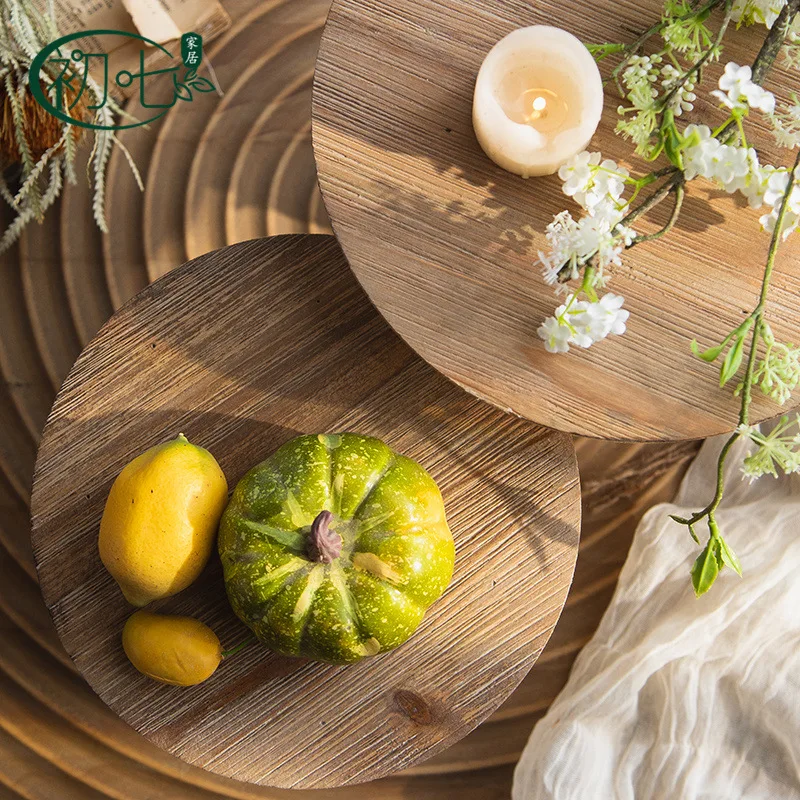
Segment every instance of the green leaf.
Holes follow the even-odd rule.
[[[626,45],[622,44],[611,43],[597,44],[590,43],[585,45],[595,59],[598,62],[609,56],[622,52],[626,50]]]
[[[676,515],[669,515],[669,518],[673,520],[677,523],[679,524],[686,525],[688,524],[688,520],[683,518]]]
[[[195,67],[191,67],[186,69],[183,80],[183,83],[189,83],[193,79],[194,79],[197,73],[197,69]]]
[[[192,80],[189,85],[197,91],[207,93],[215,90],[215,86],[209,79],[202,77]]]
[[[739,327],[735,329],[734,333],[739,335],[744,336],[748,333],[754,322],[753,317],[748,317]]]
[[[687,526],[690,534],[694,541],[699,545],[700,541],[697,535],[693,524],[687,522]]]
[[[737,556],[721,536],[718,538],[720,554],[723,563],[733,570],[741,577],[742,575],[742,568]]]
[[[728,340],[722,342],[720,345],[712,347],[700,353],[698,342],[692,339],[691,348],[693,354],[708,363],[712,363],[720,355]]]
[[[734,344],[727,353],[720,369],[720,387],[724,386],[737,372],[741,365],[743,357],[744,340],[744,336],[739,336]]]
[[[719,564],[717,558],[718,540],[713,539],[709,539],[709,541],[694,563],[691,572],[692,583],[696,596],[699,597],[704,594],[710,589],[717,577],[719,572]]]

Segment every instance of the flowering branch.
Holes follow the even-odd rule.
[[[800,99],[787,109],[776,110],[776,97],[760,86],[780,53],[789,50],[789,61],[800,66],[800,28],[795,23],[800,11],[800,0],[719,0],[702,5],[691,0],[666,0],[662,20],[629,45],[592,45],[598,59],[622,52],[623,58],[611,74],[627,104],[620,105],[617,131],[634,142],[637,153],[652,162],[664,155],[669,163],[637,179],[625,168],[597,153],[581,153],[559,170],[564,193],[575,200],[585,213],[578,220],[565,210],[547,227],[548,252],[539,254],[545,280],[561,293],[572,280],[581,283],[537,330],[549,352],[567,352],[571,345],[586,348],[612,334],[623,335],[629,315],[622,296],[598,293],[609,279],[608,268],[619,266],[626,249],[667,236],[680,217],[688,184],[696,178],[708,179],[730,193],[742,192],[753,209],[766,205],[770,209],[759,221],[772,236],[757,306],[719,345],[701,352],[694,341],[691,350],[708,364],[719,360],[720,387],[734,379],[746,359],[744,376],[735,393],[741,397],[738,427],[720,451],[715,495],[703,510],[686,519],[675,517],[700,545],[695,526],[705,519],[709,537],[691,572],[696,594],[705,593],[726,564],[741,575],[741,565],[719,529],[715,515],[724,494],[724,465],[733,443],[746,435],[757,447],[744,461],[742,469],[750,478],[800,470],[800,415],[795,423],[786,418],[766,436],[748,423],[754,386],[783,405],[800,382],[800,347],[776,342],[766,318],[768,291],[780,243],[800,225],[800,188],[795,180],[800,154],[791,170],[760,163],[757,152],[747,144],[744,121],[755,110],[771,121],[778,143],[800,150]],[[705,66],[720,56],[726,31],[733,20],[740,24],[764,23],[769,30],[751,68],[729,63],[713,93],[729,116],[716,130],[695,123],[680,129],[676,119],[692,108]],[[652,234],[637,234],[630,226],[669,197],[673,205],[667,222]],[[641,55],[643,46],[659,33],[664,47],[652,56]],[[706,23],[716,8],[724,8],[724,17],[714,33]],[[639,192],[655,183],[657,187],[641,200]],[[796,423],[799,433],[792,435],[788,430]]]

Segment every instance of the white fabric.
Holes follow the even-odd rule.
[[[728,459],[725,501],[717,516],[721,531],[743,564],[744,578],[725,568],[710,591],[698,600],[691,589],[689,570],[698,551],[685,529],[668,519],[669,512],[684,517],[704,506],[712,495],[717,455],[723,440],[707,441],[685,478],[674,504],[652,507],[639,525],[613,599],[594,637],[578,656],[567,684],[544,718],[536,725],[515,772],[512,800],[719,800],[800,798],[800,476],[760,479],[752,484],[738,472],[746,444],[738,441]]]

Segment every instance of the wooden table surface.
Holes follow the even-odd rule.
[[[610,268],[608,291],[625,296],[629,331],[567,354],[548,354],[536,330],[561,302],[542,278],[536,252],[546,251],[545,228],[563,208],[579,217],[579,206],[563,195],[558,176],[525,180],[494,165],[479,147],[471,125],[472,94],[480,63],[494,44],[516,27],[555,23],[588,42],[627,42],[660,19],[664,0],[582,2],[499,0],[334,0],[321,44],[314,85],[313,134],[322,191],[336,233],[358,279],[393,327],[431,364],[476,395],[548,427],[589,436],[637,440],[691,439],[730,431],[737,426],[740,400],[718,386],[719,371],[691,354],[690,343],[696,337],[704,349],[722,341],[756,307],[770,239],[741,195],[730,196],[701,180],[691,183],[678,225],[667,237],[637,246],[623,255],[623,266]],[[800,342],[800,237],[792,237],[781,249],[770,292],[768,318],[779,341]],[[635,176],[655,168],[632,155],[632,146],[614,132],[619,101],[612,84],[607,88],[604,117],[589,149],[626,164]],[[759,50],[762,26],[731,32],[722,62],[750,63]],[[764,118],[755,114],[747,135],[766,163],[783,163],[791,153],[779,150]],[[694,111],[680,122],[727,119],[708,95],[723,66],[710,67]],[[800,74],[784,65],[777,67],[767,83],[785,101],[800,88]],[[772,401],[756,391],[750,418],[764,421],[780,411]],[[639,232],[649,233],[665,225],[670,210],[667,202],[647,216]]]
[[[251,123],[233,136],[218,135],[195,168],[197,143],[219,114],[217,96],[204,96],[205,117],[189,117],[187,105],[173,109],[159,125],[122,135],[148,182],[144,195],[139,193],[119,153],[111,158],[107,203],[113,236],[102,238],[90,219],[91,198],[84,182],[67,189],[42,226],[32,225],[19,246],[0,259],[0,555],[0,798],[14,800],[140,800],[144,797],[190,800],[293,798],[297,793],[245,785],[183,764],[138,735],[103,704],[79,676],[58,639],[39,590],[31,551],[28,509],[36,446],[56,391],[79,352],[116,308],[160,274],[201,253],[195,238],[204,235],[221,244],[281,233],[330,231],[316,186],[310,140],[310,85],[314,52],[303,47],[304,39],[320,36],[327,4],[305,0],[261,3],[225,1],[235,27],[209,50],[232,107],[227,120],[245,114]],[[653,504],[670,497],[696,447],[695,443],[627,444],[576,439],[584,505],[581,543],[573,587],[549,644],[527,677],[497,712],[459,743],[412,769],[374,784],[314,792],[314,797],[348,800],[406,800],[507,800],[514,765],[532,727],[565,682],[574,657],[595,628],[611,596],[637,520]],[[265,77],[276,71],[285,76],[278,91],[270,97],[242,79],[249,70]],[[214,183],[197,182],[194,196],[187,195],[187,178],[211,168],[216,157],[225,168]],[[199,215],[197,202],[209,211]]]

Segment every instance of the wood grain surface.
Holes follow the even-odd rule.
[[[638,246],[625,255],[623,268],[614,268],[609,290],[624,296],[631,313],[627,334],[566,355],[547,354],[535,330],[559,302],[541,278],[536,253],[545,249],[544,229],[558,211],[579,208],[562,194],[557,176],[524,180],[500,169],[486,157],[475,139],[471,122],[472,93],[479,65],[493,44],[516,27],[555,23],[586,41],[629,42],[660,18],[663,0],[581,2],[502,0],[334,0],[320,47],[314,85],[313,138],[323,196],[337,236],[363,287],[393,327],[431,364],[476,395],[546,426],[590,436],[639,440],[691,439],[728,431],[736,426],[739,401],[718,387],[718,370],[693,357],[689,343],[696,337],[704,347],[720,342],[755,307],[770,238],[759,229],[758,213],[701,180],[691,185],[678,227],[665,239]],[[800,342],[800,237],[792,237],[781,251],[770,298],[769,319],[779,340]],[[631,146],[613,133],[619,99],[608,89],[602,124],[590,146],[642,174],[652,169],[641,161],[631,163]],[[761,27],[731,32],[723,60],[749,64],[758,50]],[[783,100],[800,87],[797,71],[777,68],[766,84]],[[769,164],[786,159],[760,121],[750,139]],[[690,119],[725,120],[704,90]],[[670,209],[659,207],[639,226],[646,234],[664,225]],[[751,416],[764,420],[779,410],[758,392]],[[714,65],[705,76],[712,89],[723,66]]]
[[[367,781],[414,764],[463,737],[507,698],[535,661],[553,630],[573,577],[580,524],[580,497],[574,453],[570,438],[504,414],[463,392],[424,363],[399,339],[367,301],[332,236],[297,235],[255,240],[203,255],[144,290],[112,318],[81,355],[65,381],[43,433],[32,492],[32,541],[42,591],[64,646],[89,684],[125,721],[156,744],[189,762],[234,779],[282,787],[320,788]],[[96,548],[99,522],[110,484],[125,464],[143,450],[180,432],[216,455],[232,486],[247,470],[297,434],[346,430],[374,435],[426,466],[441,487],[458,551],[453,582],[408,643],[386,655],[343,668],[277,656],[258,644],[232,658],[206,683],[189,689],[161,685],[135,672],[121,649],[121,629],[132,610],[100,563]],[[200,617],[229,648],[249,635],[228,606],[216,556],[201,580],[174,598],[157,604],[160,610]]]
[[[299,231],[331,232],[316,183],[309,139],[302,140],[291,170],[276,171],[275,163],[287,163],[286,148],[310,122],[310,98],[299,101],[294,90],[271,96],[239,80],[256,60],[262,73],[280,72],[284,87],[294,86],[313,70],[312,58],[289,48],[298,31],[289,12],[309,0],[255,3],[251,0],[223,0],[235,23],[229,35],[208,47],[226,94],[238,97],[225,116],[248,113],[254,124],[238,143],[221,125],[206,156],[234,157],[235,169],[196,185],[195,192],[225,197],[225,216],[216,203],[203,204],[204,216],[185,213],[196,199],[185,192],[198,133],[220,116],[218,102],[211,99],[205,121],[189,116],[187,103],[172,108],[161,124],[120,133],[147,180],[146,192],[140,194],[120,153],[111,157],[107,194],[108,217],[114,233],[103,237],[90,220],[91,197],[86,182],[66,186],[63,201],[23,236],[27,239],[45,237],[56,244],[43,254],[37,279],[69,314],[70,351],[52,351],[59,344],[39,324],[60,330],[39,307],[46,299],[26,276],[33,267],[17,247],[0,257],[0,563],[0,797],[30,800],[79,799],[256,800],[508,800],[514,766],[531,730],[566,681],[573,660],[596,627],[608,603],[637,522],[647,508],[672,496],[684,469],[696,450],[696,443],[625,444],[576,438],[583,499],[582,533],[575,578],[560,619],[548,645],[521,684],[492,716],[460,741],[421,764],[376,782],[329,790],[281,790],[231,780],[180,761],[135,732],[104,704],[79,676],[60,643],[38,587],[30,546],[29,493],[37,442],[56,390],[77,354],[112,312],[155,277],[189,258],[195,229],[205,228],[226,245],[256,237]],[[193,223],[190,229],[166,227],[145,213],[145,199],[156,193]],[[60,372],[54,384],[43,364],[56,363]],[[319,5],[314,25],[321,31],[327,8]],[[164,148],[172,154],[153,169],[154,157]],[[158,258],[169,250],[174,260]]]

